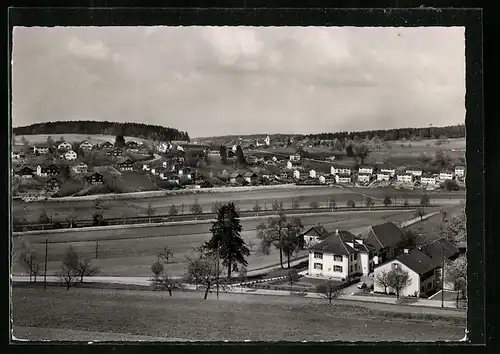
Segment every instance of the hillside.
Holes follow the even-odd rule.
[[[150,139],[166,141],[177,140],[190,141],[188,133],[176,129],[156,125],[152,125],[140,123],[123,123],[103,121],[58,121],[52,122],[37,123],[27,126],[13,128],[13,133],[17,135],[59,134],[69,134],[92,135],[102,134],[105,135],[120,135],[145,139]]]

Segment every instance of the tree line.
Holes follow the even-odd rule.
[[[190,141],[188,133],[172,128],[155,125],[139,123],[125,123],[102,121],[58,121],[50,122],[38,123],[26,126],[13,128],[13,133],[17,135],[52,134],[75,134],[90,135],[99,134],[123,136],[130,136],[144,139],[148,139],[164,141],[180,140],[181,141]]]
[[[311,134],[303,136],[310,139],[332,140],[334,139],[347,140],[363,139],[367,140],[376,137],[384,141],[407,140],[414,140],[437,139],[441,137],[452,138],[461,138],[465,137],[465,124],[461,124],[452,126],[438,127],[403,128],[384,130],[374,130],[354,132],[350,132],[344,131],[342,132]]]

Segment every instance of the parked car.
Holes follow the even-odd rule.
[[[358,289],[365,289],[367,286],[368,285],[364,282],[359,282],[357,286]]]

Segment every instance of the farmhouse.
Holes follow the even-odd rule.
[[[101,149],[111,149],[115,146],[113,144],[107,141],[103,143],[100,146]]]
[[[345,183],[350,183],[352,182],[351,177],[350,175],[337,174],[335,177],[335,182],[338,183],[342,184]]]
[[[49,149],[48,145],[40,145],[38,146],[33,146],[33,153],[35,154],[44,155],[48,153],[50,149]]]
[[[64,141],[65,142],[61,142],[58,146],[57,149],[61,151],[65,151],[71,149],[72,147],[73,146],[69,143]]]
[[[453,172],[451,171],[441,171],[439,175],[439,179],[443,181],[445,180],[449,180],[453,179]]]
[[[293,178],[297,180],[300,179],[300,171],[298,170],[294,170],[293,173]]]
[[[100,185],[104,183],[104,176],[98,172],[95,172],[89,176],[86,177],[85,180],[88,183],[92,185]]]
[[[326,182],[326,177],[323,175],[319,175],[318,179],[321,184],[325,184]]]
[[[360,234],[358,238],[363,239],[366,243],[374,246],[375,256],[374,254],[373,260],[375,265],[394,259],[402,247],[404,247],[404,233],[397,225],[391,222],[386,222],[386,223],[375,225],[368,228]]]
[[[289,158],[290,161],[300,161],[301,159],[301,155],[297,153],[297,154],[290,155]]]
[[[105,153],[109,156],[114,157],[121,157],[122,155],[122,149],[118,148],[114,148],[106,152],[108,153]]]
[[[77,165],[73,167],[73,170],[77,173],[87,173],[88,171],[88,165],[82,162]]]
[[[464,177],[465,175],[465,167],[463,166],[456,166],[454,171],[456,176],[459,177]]]
[[[250,184],[256,184],[258,179],[258,175],[254,172],[248,172],[244,174],[245,181]]]
[[[59,172],[59,170],[57,166],[53,164],[46,166],[42,165],[38,165],[36,168],[36,175],[42,177],[50,176],[54,176],[58,174]]]
[[[407,183],[412,183],[413,181],[413,176],[415,175],[408,173],[404,174],[398,174],[397,176],[397,180],[398,182]]]
[[[83,150],[91,150],[93,148],[93,144],[90,142],[86,140],[81,143],[80,142],[79,148]]]
[[[374,280],[381,275],[379,274],[387,273],[394,269],[400,269],[409,273],[409,277],[412,283],[400,291],[400,296],[416,296],[418,297],[424,294],[433,293],[436,288],[436,283],[437,267],[439,263],[434,260],[418,249],[404,249],[403,253],[394,259],[387,262],[376,267],[374,273]],[[384,292],[387,290],[376,281],[374,283],[374,291],[379,292]],[[394,289],[388,288],[387,292],[391,293],[395,292]]]
[[[348,167],[332,166],[330,170],[330,174],[333,175],[351,175],[351,168]]]
[[[287,169],[291,169],[289,170],[296,169],[302,169],[303,167],[301,162],[299,161],[295,161],[289,160],[291,161],[287,161]]]
[[[379,171],[380,174],[389,174],[391,177],[395,175],[396,171],[395,172],[395,168],[387,166],[383,166],[385,167],[381,167]]]
[[[139,145],[137,142],[133,141],[130,141],[126,143],[126,147],[129,149],[138,149]]]
[[[357,239],[352,233],[342,230],[337,230],[321,236],[325,239],[318,243],[311,246],[309,257],[309,265],[308,273],[312,276],[332,278],[345,279],[357,275],[365,274],[368,275],[373,267],[371,257],[374,247],[365,244],[363,240]]]
[[[358,174],[357,180],[359,181],[357,182],[369,182],[370,180],[371,175],[369,174]]]
[[[317,225],[310,228],[298,236],[303,242],[300,242],[303,244],[304,248],[308,248],[316,244],[320,241],[324,239],[324,237],[322,237],[330,232],[324,228],[324,227],[320,225]]]
[[[117,162],[117,169],[120,171],[132,171],[134,163],[132,159],[128,158],[125,158]]]
[[[379,171],[381,172],[377,173],[377,181],[389,181],[392,175],[391,176],[390,172],[385,172]]]
[[[315,170],[313,169],[312,168],[309,172],[309,177],[312,178],[316,178],[317,176],[317,174]]]
[[[361,166],[360,168],[359,166],[358,173],[361,174],[373,174],[373,167],[369,166]]]
[[[16,160],[21,159],[23,159],[25,156],[24,152],[22,148],[17,148],[13,146],[12,149],[12,159]]]
[[[61,185],[60,181],[56,178],[50,178],[45,182],[45,186],[47,190],[55,192],[59,190]]]
[[[229,175],[230,183],[233,184],[239,184],[243,183],[244,179],[244,178],[241,173],[237,172],[234,172]]]
[[[406,174],[410,174],[414,176],[418,176],[418,177],[422,175],[423,171],[421,169],[415,168],[407,168],[405,172]]]
[[[16,171],[14,173],[15,176],[25,179],[32,178],[35,172],[34,170],[27,166],[24,166],[22,167]]]
[[[423,185],[435,185],[436,183],[436,177],[431,175],[423,175],[420,180],[420,183]]]
[[[69,161],[71,161],[76,160],[77,156],[76,152],[72,151],[74,150],[71,150],[67,151],[64,155],[65,159]]]

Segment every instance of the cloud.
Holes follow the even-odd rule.
[[[78,57],[92,59],[100,60],[107,59],[111,54],[110,50],[104,43],[100,41],[96,41],[91,43],[87,43],[83,41],[76,37],[72,37],[68,44],[68,48],[70,53]]]

